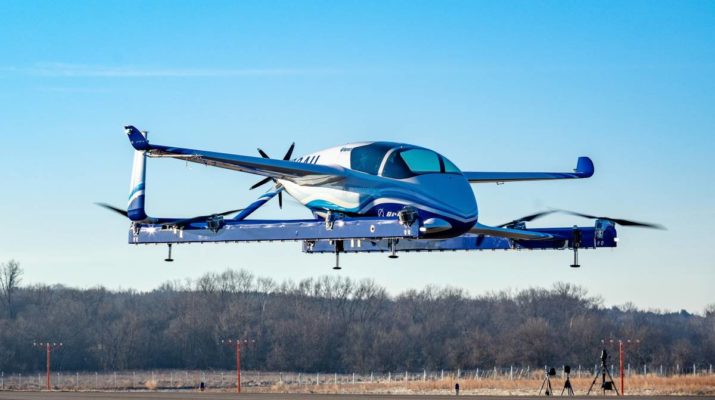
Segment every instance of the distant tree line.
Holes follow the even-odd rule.
[[[495,366],[594,365],[600,353],[602,338],[636,338],[642,342],[628,354],[634,365],[705,365],[715,362],[715,306],[711,306],[701,315],[678,312],[642,311],[631,305],[608,308],[580,287],[561,282],[548,289],[535,288],[513,292],[505,291],[470,297],[463,289],[431,287],[406,291],[394,296],[371,280],[354,281],[340,276],[327,276],[294,282],[258,277],[244,270],[209,273],[194,281],[168,282],[149,292],[130,290],[111,291],[101,287],[86,289],[42,285],[20,286],[22,271],[15,261],[0,264],[0,370],[18,372],[43,370],[45,353],[31,345],[36,341],[61,341],[65,346],[52,359],[59,370],[105,370],[173,368],[232,369],[235,361],[232,349],[219,343],[222,338],[252,338],[256,342],[243,348],[242,366],[247,369],[316,372],[351,372],[491,368]]]

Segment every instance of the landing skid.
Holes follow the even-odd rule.
[[[333,253],[336,257],[333,269],[340,270],[340,253],[386,252],[391,259],[399,258],[397,252],[409,252],[509,250],[571,250],[573,254],[573,268],[580,267],[578,250],[617,247],[617,234],[614,225],[590,227],[537,228],[531,231],[550,234],[553,238],[546,240],[524,240],[469,234],[447,239],[420,239],[419,220],[406,225],[398,219],[372,218],[342,218],[327,223],[323,220],[245,220],[241,221],[229,220],[219,229],[209,229],[205,223],[188,226],[182,229],[164,229],[158,224],[133,224],[129,232],[129,244],[154,244],[163,243],[168,245],[167,263],[173,261],[172,252],[173,244],[192,243],[229,243],[275,241],[301,241],[303,253]]]

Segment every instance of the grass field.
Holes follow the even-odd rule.
[[[389,394],[446,394],[453,393],[455,383],[459,381],[461,393],[465,394],[486,395],[537,395],[543,381],[539,379],[462,379],[458,381],[453,379],[444,379],[431,381],[404,381],[373,383],[359,383],[352,385],[336,385],[332,384],[316,385],[298,385],[276,384],[269,387],[262,387],[250,388],[249,391],[272,392],[323,393],[352,393]],[[630,395],[715,395],[715,376],[706,375],[704,376],[679,376],[669,377],[647,376],[635,376],[625,380],[625,394]],[[585,395],[592,382],[592,378],[575,378],[570,380],[576,395]],[[564,384],[564,380],[557,378],[551,380],[552,387],[556,395],[560,394]],[[600,379],[594,386],[594,391],[598,390],[600,386]],[[616,378],[616,384],[620,391],[620,382]]]
[[[455,383],[459,382],[462,394],[489,395],[537,395],[543,380],[543,373],[534,373],[514,375],[512,380],[509,375],[462,379],[456,380],[453,373],[441,379],[439,375],[423,376],[417,373],[408,377],[404,375],[356,376],[354,382],[352,375],[281,373],[262,373],[251,371],[242,373],[242,392],[266,393],[425,394],[449,394],[454,392]],[[75,373],[53,374],[53,390],[76,391],[195,390],[200,382],[204,381],[209,391],[235,391],[235,371],[132,371],[119,373]],[[625,383],[626,395],[715,395],[715,374],[659,376],[655,374],[627,376]],[[22,377],[16,374],[7,374],[3,376],[2,390],[40,390],[45,388],[45,374],[26,375]],[[570,378],[576,395],[585,395],[594,378],[583,375]],[[550,379],[555,395],[560,394],[565,381],[559,376]],[[600,393],[600,377],[591,394]],[[616,386],[620,389],[620,380],[615,377]]]

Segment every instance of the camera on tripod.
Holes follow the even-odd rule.
[[[603,392],[603,395],[605,395],[607,391],[614,391],[616,395],[620,395],[616,387],[610,372],[609,371],[607,365],[608,354],[606,349],[604,348],[601,353],[600,359],[601,363],[600,371],[597,371],[587,393],[588,396],[599,377],[601,378],[601,384],[600,386]]]
[[[545,375],[544,380],[539,391],[539,396],[542,392],[545,389],[544,395],[549,396],[555,395],[554,394],[550,379],[556,376],[556,369],[552,367],[549,369],[545,369]],[[570,365],[566,365],[563,367],[563,371],[566,378],[564,384],[561,394],[563,397],[565,390],[568,396],[573,396],[574,392],[571,384],[569,375],[571,371]]]

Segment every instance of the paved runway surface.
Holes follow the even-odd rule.
[[[53,392],[0,392],[0,400],[8,399],[27,400],[63,400],[74,399],[103,400],[126,399],[140,400],[165,399],[201,399],[212,400],[235,399],[239,397],[246,400],[277,400],[281,399],[300,400],[316,399],[321,400],[370,400],[381,399],[438,400],[454,396],[440,395],[361,395],[343,394],[339,395],[333,394],[293,394],[243,393],[239,395],[235,393],[188,392]],[[460,396],[460,398],[469,398],[485,400],[512,400],[533,399],[537,396]],[[660,396],[655,398],[665,400],[671,399],[678,400],[690,400],[715,399],[715,397],[673,396]],[[651,399],[655,396],[627,396],[628,399],[639,400]],[[601,396],[593,396],[589,397],[576,397],[574,398],[592,399],[597,398]]]

